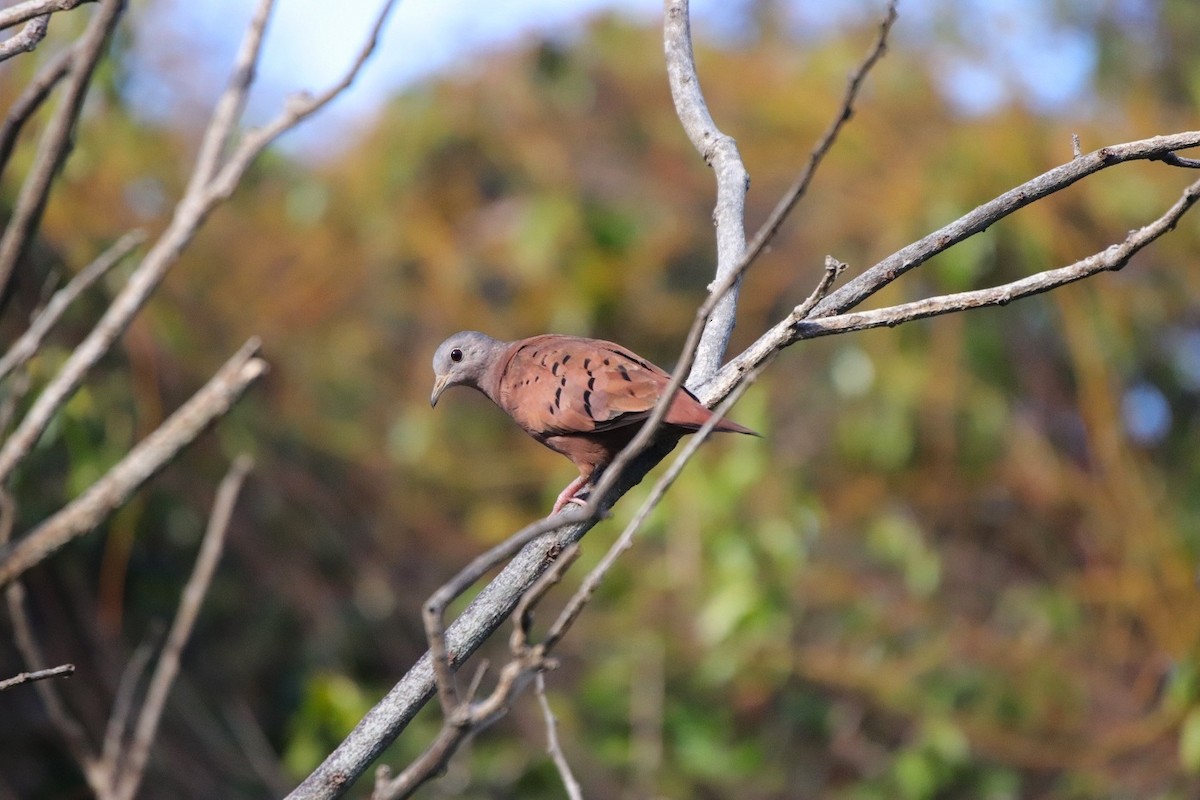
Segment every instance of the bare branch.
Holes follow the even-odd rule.
[[[120,774],[122,757],[125,746],[127,726],[133,707],[138,685],[142,678],[153,654],[152,640],[158,638],[158,630],[137,647],[124,668],[119,682],[106,728],[100,758],[102,762],[108,766],[110,775]]]
[[[1006,216],[1040,199],[1069,186],[1082,178],[1112,166],[1138,160],[1161,160],[1179,150],[1200,146],[1200,131],[1189,131],[1105,147],[1072,160],[1021,185],[980,206],[957,220],[894,253],[855,278],[823,301],[815,311],[815,316],[827,316],[848,310],[910,270],[966,238],[980,232]]]
[[[20,131],[25,123],[42,104],[59,81],[67,75],[72,64],[75,51],[73,47],[56,54],[26,86],[10,108],[4,120],[0,125],[0,173],[2,173],[10,158]]]
[[[230,74],[229,83],[217,102],[201,143],[185,197],[201,198],[220,165],[220,158],[235,125],[241,116],[254,78],[266,27],[274,5],[274,0],[260,0],[245,33]]]
[[[547,731],[547,749],[559,773],[568,796],[572,800],[583,800],[583,795],[579,784],[574,775],[562,749],[557,734],[557,723],[545,692],[545,686],[544,673],[538,672],[535,678],[535,690],[543,715]]]
[[[737,279],[726,276],[724,285],[713,291],[699,308],[672,377],[653,413],[630,443],[600,477],[582,514],[573,508],[530,526],[474,561],[430,598],[423,613],[431,649],[305,781],[288,798],[336,798],[390,744],[437,688],[444,710],[456,707],[455,696],[442,688],[452,684],[451,669],[464,661],[515,608],[517,601],[566,549],[583,537],[618,496],[635,484],[674,447],[676,437],[657,435],[671,399],[683,383],[706,328],[706,320]],[[686,75],[691,59],[687,22],[686,3],[668,2],[666,25],[675,27],[665,35],[669,63],[674,60],[680,71],[679,85],[688,84]],[[442,617],[449,602],[525,543],[529,542],[443,634]],[[708,114],[697,88],[681,114],[697,114],[699,137],[720,135],[702,120]],[[430,749],[441,755],[457,746],[444,730]],[[718,347],[718,361],[725,348],[722,342]],[[713,337],[728,337],[715,328]]]
[[[433,675],[444,714],[449,717],[459,705],[451,666],[460,664],[462,659],[453,658],[446,647],[446,633],[444,629],[444,613],[449,604],[496,566],[511,557],[527,544],[535,539],[573,524],[581,523],[593,518],[599,512],[592,503],[587,509],[569,508],[558,514],[533,523],[474,559],[456,575],[444,584],[427,600],[423,609],[423,617],[432,661]]]
[[[94,793],[105,798],[108,778],[106,771],[93,754],[86,734],[82,726],[70,713],[55,688],[55,682],[42,681],[35,684],[51,723],[65,742],[69,751],[83,773]],[[25,603],[25,590],[21,583],[13,582],[5,589],[7,605],[17,647],[28,668],[37,671],[45,662],[41,647],[37,642]]]
[[[418,787],[445,769],[455,751],[467,738],[474,736],[501,716],[528,682],[530,675],[540,682],[542,671],[553,667],[546,657],[577,617],[619,555],[631,546],[633,537],[703,442],[711,433],[727,411],[765,368],[765,364],[743,377],[743,381],[696,434],[653,488],[649,497],[598,566],[592,571],[555,622],[542,643],[533,647],[528,646],[528,629],[531,618],[530,610],[561,577],[579,554],[578,544],[570,544],[522,596],[513,615],[514,629],[509,643],[514,659],[504,667],[499,685],[483,704],[471,704],[472,689],[465,702],[444,706],[446,712],[442,730],[431,746],[395,779],[385,766],[377,772],[375,800],[392,800],[409,796]],[[795,313],[806,314],[825,294],[844,265],[830,257],[824,278],[811,296]],[[558,749],[555,761],[572,797],[578,796],[578,786]],[[553,745],[550,753],[555,754],[554,731],[550,728]],[[597,501],[593,498],[587,506],[593,509]],[[543,695],[540,699],[548,712]]]
[[[59,732],[94,793],[103,798],[107,783],[107,775],[93,754],[84,729],[68,710],[52,681],[38,681],[36,687],[52,726]],[[6,588],[5,597],[17,649],[28,670],[34,672],[45,669],[45,658],[35,635],[26,605],[24,588],[20,582],[14,581]],[[8,491],[0,488],[0,546],[8,545],[16,513],[15,503]]]
[[[226,413],[249,385],[266,371],[267,364],[256,356],[259,346],[258,339],[251,339],[189,400],[82,494],[23,538],[0,551],[0,586],[6,584],[72,539],[92,529],[111,511],[124,503],[132,492],[167,463],[185,446],[195,440],[210,423]]]
[[[1169,165],[1191,169],[1200,169],[1200,159],[1185,158],[1180,156],[1173,152],[1169,152],[1161,156],[1151,160],[1158,160]]]
[[[931,311],[928,305],[938,299],[920,301],[915,309],[906,304],[906,311],[897,312],[887,309],[867,313],[873,316],[847,315],[824,327],[815,324],[816,320],[845,312],[904,273],[1034,201],[1060,190],[1089,175],[1111,166],[1137,160],[1164,160],[1164,156],[1181,149],[1200,146],[1200,131],[1191,131],[1110,146],[1073,159],[1005,193],[881,261],[817,304],[804,328],[805,336],[796,335],[797,318],[791,315],[778,323],[722,368],[716,377],[697,390],[697,395],[709,405],[724,396],[737,384],[740,375],[763,360],[770,351],[786,346],[801,338],[810,338],[827,332],[897,324],[912,318],[905,315],[919,310],[924,317],[945,311]],[[1134,234],[1124,242],[1133,248],[1130,255],[1170,228],[1189,207],[1190,186],[1183,199],[1157,221],[1146,227],[1158,231],[1146,242]],[[1028,289],[1023,296],[1053,288],[1030,289],[1024,281],[1040,281],[1037,275],[1007,288],[1013,291]],[[981,304],[999,304],[1007,287],[996,287],[1000,294],[996,301]],[[954,294],[955,302],[976,302]],[[1104,266],[1093,271],[1118,268]]]
[[[178,673],[181,653],[190,635],[219,560],[236,500],[252,462],[249,456],[241,455],[233,463],[219,487],[210,518],[193,571],[184,589],[177,612],[149,685],[143,706],[139,714],[122,768],[117,775],[113,797],[117,800],[132,800],[142,780],[150,750],[167,697]]]
[[[223,715],[239,746],[247,761],[272,796],[281,796],[286,793],[291,782],[285,773],[279,757],[261,726],[244,700],[237,700],[225,709]]]
[[[396,0],[387,0],[372,29],[368,43],[341,79],[319,96],[300,103],[292,103],[266,127],[245,136],[222,168],[217,169],[208,164],[207,150],[200,155],[188,189],[178,204],[170,224],[153,246],[92,331],[71,355],[0,450],[0,483],[4,482],[37,441],[56,412],[78,387],[87,373],[109,349],[160,283],[217,203],[230,196],[252,161],[275,138],[321,108],[351,84],[372,51],[379,32]],[[238,105],[245,86],[235,78],[218,102],[206,142],[223,140],[224,134],[216,119],[223,119],[229,107]],[[270,0],[264,0],[248,32],[243,53],[257,50]],[[212,172],[212,180],[198,181],[195,173]],[[238,68],[238,74],[250,79],[254,69],[245,70]],[[0,240],[0,276],[3,272],[3,240]]]
[[[577,541],[594,524],[596,511],[607,506],[669,452],[675,443],[668,437],[654,438],[654,425],[661,416],[651,419],[625,452],[611,465],[594,488],[583,519],[549,532],[535,525],[525,530],[537,533],[445,632],[445,661],[451,667],[461,664],[514,608],[518,598],[551,566],[564,548]],[[292,798],[323,798],[339,796],[386,745],[390,744],[420,707],[434,694],[434,673],[428,654],[376,705],[328,759],[291,794]],[[739,361],[718,373],[723,383],[710,382],[700,395],[711,405],[754,378],[778,348],[753,361]],[[699,311],[672,382],[663,395],[669,398],[681,383],[703,332],[704,322],[722,292],[714,290]],[[826,293],[841,265],[831,260],[824,280],[812,297],[789,314],[792,324],[831,305],[835,295],[848,296],[847,288],[826,297]],[[440,759],[456,746],[453,726],[446,727],[421,761],[425,769],[429,763],[425,756]],[[1159,141],[1160,152],[1194,145],[1185,134]],[[877,43],[860,68],[862,75],[876,61],[883,44]],[[859,81],[852,77],[843,111],[853,103]],[[1104,157],[1128,160],[1131,154],[1110,148]],[[1106,164],[1084,169],[1063,186]],[[638,458],[631,456],[642,447],[648,448]],[[719,393],[710,388],[715,384],[722,387]],[[690,444],[700,445],[696,436]]]
[[[744,225],[745,213],[745,197],[749,184],[749,177],[734,139],[719,130],[711,116],[701,90],[693,53],[690,25],[689,0],[664,0],[664,49],[669,81],[677,116],[693,145],[714,171],[717,185],[717,201],[713,213],[717,242],[717,261],[716,276],[710,291],[722,298],[714,306],[712,319],[701,339],[689,383],[699,383],[715,374],[721,363],[734,325],[740,277],[732,275],[742,258],[746,245]],[[715,287],[729,283],[725,291],[718,293]]]
[[[261,128],[248,132],[229,157],[223,168],[213,176],[209,189],[209,197],[214,202],[230,195],[254,158],[281,134],[289,130],[321,109],[350,86],[376,48],[380,34],[397,0],[385,0],[364,43],[356,57],[339,80],[317,95],[301,94],[289,98],[282,112]]]
[[[20,673],[12,677],[0,681],[0,692],[25,683],[43,680],[58,677],[69,677],[74,674],[76,667],[72,664],[66,664],[55,667]]]
[[[715,373],[692,368],[693,360],[707,348],[711,353],[715,344],[704,340],[723,336],[716,358],[722,357],[733,322],[732,314],[719,325],[713,324],[720,316],[722,305],[733,294],[742,274],[762,251],[786,216],[806,189],[825,154],[832,145],[845,122],[851,116],[855,99],[866,75],[883,54],[888,36],[895,19],[895,2],[889,4],[888,13],[881,25],[879,35],[864,60],[852,75],[838,115],[815,148],[804,171],[777,205],[772,215],[756,235],[750,249],[723,276],[721,265],[710,294],[697,310],[672,377],[653,412],[642,429],[610,465],[593,490],[593,494],[599,503],[618,481],[625,466],[636,459],[656,434],[676,392],[683,383],[683,375],[688,374],[688,385],[693,388],[698,381],[707,380]],[[671,14],[681,16],[686,24],[687,2],[673,7],[669,0],[666,27],[680,24]]]
[[[40,16],[47,16],[55,12],[70,10],[86,2],[95,2],[95,0],[26,0],[26,2],[16,4],[0,11],[0,31]]]
[[[61,317],[67,308],[85,291],[117,264],[136,247],[145,241],[145,233],[139,230],[128,233],[112,245],[91,263],[73,277],[69,283],[55,294],[27,331],[14,343],[0,360],[0,380],[24,364],[37,352],[45,337]]]
[[[51,185],[71,146],[71,133],[78,117],[95,68],[125,7],[125,0],[101,0],[100,8],[91,20],[80,41],[71,65],[71,73],[66,81],[61,102],[42,137],[30,172],[22,186],[10,219],[0,239],[0,288],[7,285],[13,269],[23,254],[34,231],[40,222]]]
[[[1166,212],[1151,223],[1133,231],[1120,242],[1070,265],[1038,273],[1016,281],[989,288],[930,298],[881,309],[812,319],[795,324],[785,346],[795,341],[832,334],[886,326],[891,327],[911,321],[949,313],[988,306],[1003,306],[1014,300],[1045,292],[1105,271],[1113,271],[1122,269],[1137,252],[1174,227],[1182,216],[1200,199],[1200,180],[1187,187],[1180,199]]]
[[[0,61],[6,60],[22,53],[32,51],[47,35],[50,17],[49,13],[32,18],[18,34],[0,42]]]

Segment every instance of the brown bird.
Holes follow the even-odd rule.
[[[550,334],[504,343],[477,331],[462,331],[451,336],[438,347],[432,360],[435,377],[430,406],[435,406],[444,389],[459,384],[477,388],[510,416],[534,439],[569,458],[580,469],[580,476],[559,493],[552,514],[568,503],[585,504],[578,494],[606,468],[647,419],[671,379],[665,371],[618,344],[603,340]],[[675,396],[663,424],[684,433],[697,431],[713,414],[689,392],[682,388]],[[756,435],[754,431],[723,418],[714,430]]]

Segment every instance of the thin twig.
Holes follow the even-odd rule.
[[[118,774],[114,794],[115,800],[132,800],[142,780],[149,754],[168,695],[178,673],[181,653],[190,635],[222,552],[225,538],[239,492],[253,462],[248,455],[242,455],[236,458],[219,486],[213,508],[195,565],[182,594],[178,609],[148,687],[146,697],[137,719],[122,768]]]
[[[147,637],[135,650],[123,670],[114,698],[101,749],[100,760],[109,766],[111,775],[119,775],[123,766],[121,762],[124,755],[127,728],[138,686],[153,655],[154,649],[153,641],[162,631],[155,631],[156,635]]]
[[[108,784],[108,774],[93,754],[86,734],[81,724],[71,714],[56,689],[56,682],[46,681],[35,684],[50,722],[65,742],[68,750],[83,773],[92,791],[99,796],[104,797]],[[44,668],[45,658],[35,636],[26,605],[26,597],[23,585],[19,582],[12,582],[5,590],[8,611],[14,634],[14,641],[28,669],[35,671]]]
[[[238,700],[225,708],[223,715],[229,728],[233,733],[240,750],[271,796],[283,796],[291,784],[278,755],[262,727],[244,700]]]
[[[0,174],[5,170],[12,153],[19,133],[26,122],[47,98],[53,89],[69,72],[75,53],[75,47],[58,52],[25,87],[9,109],[0,127]]]
[[[1168,165],[1191,169],[1200,169],[1200,159],[1195,159],[1182,157],[1173,152],[1169,152],[1153,160],[1159,160]]]
[[[7,285],[15,265],[19,261],[40,221],[51,186],[71,146],[71,134],[82,108],[84,98],[95,69],[125,6],[124,0],[101,0],[100,9],[93,17],[79,42],[63,91],[63,96],[40,141],[31,170],[21,188],[10,218],[0,239],[0,290]]]
[[[0,586],[6,584],[72,539],[92,529],[110,512],[124,503],[132,492],[167,463],[184,447],[196,439],[211,422],[224,415],[252,382],[266,372],[267,364],[256,356],[259,346],[258,339],[251,339],[190,399],[83,493],[20,540],[0,550]]]
[[[56,292],[28,329],[9,349],[0,360],[0,381],[14,370],[24,365],[39,349],[45,337],[72,303],[135,248],[145,241],[145,232],[136,229],[122,237],[71,279],[64,288]]]
[[[510,637],[509,650],[515,658],[523,657],[529,649],[528,638],[533,619],[533,611],[551,588],[559,583],[566,572],[582,552],[577,542],[566,549],[552,567],[541,576],[522,597],[514,612],[513,619],[513,631]]]
[[[580,785],[574,775],[562,749],[557,732],[557,722],[546,695],[544,673],[538,672],[535,678],[535,692],[543,714],[547,732],[547,749],[558,771],[570,800],[584,800]]]
[[[66,664],[55,667],[20,673],[12,677],[0,681],[0,693],[21,684],[58,677],[69,677],[74,674],[76,667],[72,664]]]
[[[742,261],[737,266],[737,271],[742,274],[764,251],[776,235],[782,224],[806,192],[821,163],[832,148],[845,124],[852,118],[856,101],[867,76],[872,69],[886,53],[889,36],[897,18],[897,0],[889,0],[884,18],[880,23],[877,37],[863,59],[851,73],[837,114],[828,126],[810,153],[808,162],[792,184],[784,193],[767,219],[753,237]],[[706,379],[716,373],[715,369],[706,376]]]
[[[201,197],[211,182],[219,166],[222,153],[244,109],[249,92],[255,77],[256,68],[261,52],[265,30],[274,6],[274,0],[260,0],[243,37],[226,88],[218,100],[201,141],[185,197]]]
[[[214,174],[209,188],[210,196],[214,201],[228,197],[236,187],[249,165],[265,147],[285,132],[311,116],[348,88],[353,82],[377,46],[381,32],[398,0],[385,0],[363,44],[355,58],[339,80],[321,92],[314,95],[306,93],[297,94],[289,98],[280,114],[259,129],[249,131],[231,153],[223,168]]]

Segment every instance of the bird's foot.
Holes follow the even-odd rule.
[[[556,514],[568,504],[573,504],[581,506],[586,506],[586,499],[576,495],[588,483],[582,475],[573,481],[566,487],[560,493],[553,507],[551,514]]]

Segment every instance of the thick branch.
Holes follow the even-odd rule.
[[[60,11],[70,10],[86,2],[92,2],[96,0],[26,0],[26,2],[16,4],[0,11],[0,31],[40,16],[47,15]]]
[[[717,241],[717,268],[712,290],[734,271],[742,258],[746,243],[744,226],[746,193],[749,185],[749,178],[734,139],[719,130],[709,112],[700,87],[693,52],[690,25],[689,0],[664,0],[664,49],[669,81],[676,112],[687,135],[697,150],[714,171],[717,184],[717,200],[713,215]],[[716,373],[722,361],[735,323],[739,278],[735,277],[715,307],[700,342],[688,384],[697,385]]]
[[[47,35],[50,17],[49,13],[31,19],[18,34],[0,42],[0,61],[6,60],[22,53],[32,51]]]

